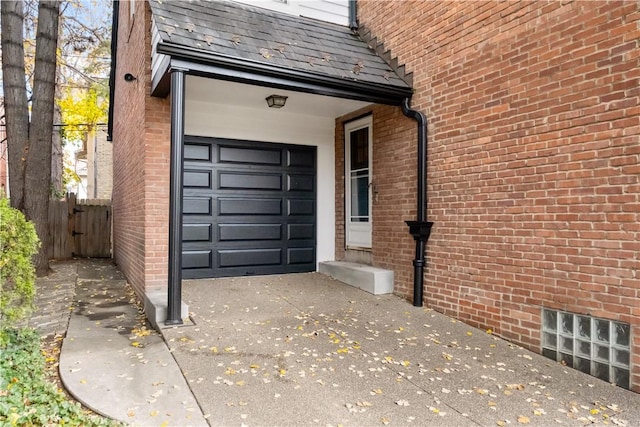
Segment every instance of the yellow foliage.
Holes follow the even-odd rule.
[[[88,89],[83,91],[67,89],[61,98],[57,102],[60,109],[63,123],[66,125],[63,129],[65,138],[69,140],[84,140],[86,132],[96,125],[102,123],[106,123],[108,112],[108,103],[106,99],[99,97],[96,89]]]

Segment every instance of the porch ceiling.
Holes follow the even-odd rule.
[[[188,76],[186,87],[186,99],[191,101],[231,105],[243,108],[254,109],[267,109],[266,97],[272,94],[282,95],[289,97],[283,110],[289,112],[317,117],[324,117],[333,119],[366,106],[368,102],[312,94],[252,85],[194,76]]]

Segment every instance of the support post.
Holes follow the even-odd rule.
[[[171,76],[171,143],[170,166],[169,239],[168,304],[166,325],[178,325],[183,323],[181,314],[182,298],[182,244],[183,176],[184,128],[185,88],[185,71],[181,69],[173,69]]]

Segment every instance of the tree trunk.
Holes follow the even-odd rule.
[[[38,254],[34,258],[36,273],[40,276],[48,273],[48,250],[50,239],[48,219],[48,209],[51,192],[51,173],[52,143],[57,53],[58,25],[60,2],[40,0],[38,7],[38,20],[36,38],[36,51],[34,77],[32,119],[30,130],[25,179],[25,211],[27,218],[34,222],[41,244]]]
[[[0,35],[2,51],[2,61],[5,115],[9,169],[9,184],[12,207],[24,212],[24,187],[29,135],[29,115],[25,77],[25,67],[23,38],[24,5],[22,1],[1,1],[0,6],[0,22],[1,28]]]
[[[62,145],[61,129],[58,127],[54,127],[52,138],[52,150],[51,173],[51,180],[52,194],[57,198],[63,198],[66,191],[63,182],[63,161],[64,153]],[[56,103],[54,106],[54,123],[58,124],[62,122],[60,109]],[[58,90],[55,97],[59,96]]]

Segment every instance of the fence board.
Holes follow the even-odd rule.
[[[56,259],[67,259],[72,257],[73,253],[73,244],[68,231],[68,225],[69,219],[68,204],[67,200],[50,200],[49,205],[49,226],[51,238],[51,244],[49,248],[49,258]]]

